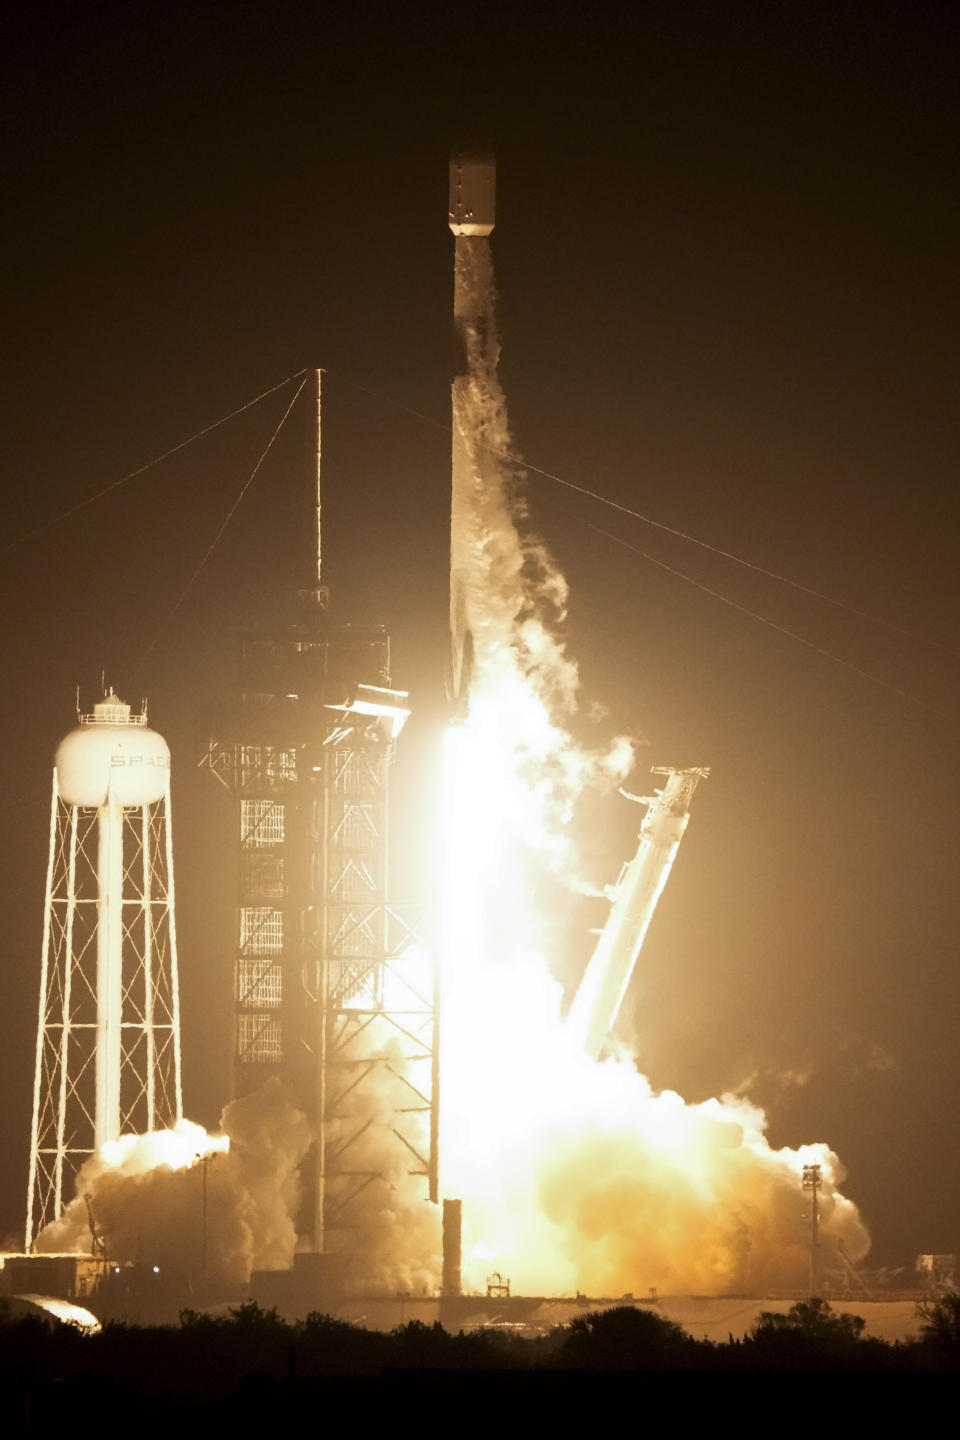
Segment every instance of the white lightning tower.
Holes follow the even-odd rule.
[[[135,715],[111,690],[59,744],[54,765],[45,906],[26,1226],[26,1251],[31,1251],[41,1230],[59,1217],[74,1194],[74,1179],[83,1162],[103,1144],[125,1134],[168,1128],[182,1118],[179,1006],[170,807],[170,754],[165,740],[146,725],[146,709]]]

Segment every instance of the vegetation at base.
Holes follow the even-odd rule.
[[[652,1309],[624,1305],[585,1314],[539,1338],[497,1330],[452,1334],[439,1325],[412,1321],[386,1334],[315,1312],[293,1325],[251,1301],[221,1316],[184,1310],[178,1327],[108,1324],[95,1336],[36,1318],[13,1320],[0,1309],[0,1379],[6,1388],[40,1386],[49,1381],[116,1383],[126,1390],[174,1405],[218,1400],[253,1384],[355,1377],[372,1378],[416,1372],[508,1372],[755,1371],[950,1371],[960,1369],[960,1295],[951,1295],[918,1306],[918,1334],[908,1342],[890,1344],[864,1335],[865,1322],[858,1316],[838,1313],[822,1298],[800,1301],[784,1314],[762,1312],[746,1338],[718,1344],[696,1339]]]

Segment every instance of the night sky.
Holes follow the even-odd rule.
[[[741,1086],[768,1110],[774,1144],[825,1139],[841,1154],[882,1263],[911,1264],[917,1251],[959,1250],[957,730],[960,697],[957,589],[958,11],[952,4],[677,4],[405,7],[295,4],[33,5],[8,24],[4,62],[3,666],[7,693],[0,810],[0,894],[4,930],[0,1228],[17,1241],[24,1205],[52,749],[72,723],[76,684],[92,704],[101,673],[130,699],[144,694],[172,749],[187,1113],[213,1125],[230,1088],[232,805],[194,761],[194,715],[234,678],[236,629],[279,614],[298,546],[300,426],[288,426],[184,602],[170,614],[290,399],[289,386],[146,474],[47,529],[53,518],[305,366],[325,366],[325,543],[336,617],[391,625],[395,679],[415,705],[396,768],[397,897],[424,898],[419,852],[442,705],[446,607],[453,242],[446,226],[447,155],[458,140],[483,141],[497,151],[501,370],[518,449],[532,465],[842,602],[830,605],[530,473],[529,513],[571,581],[570,642],[581,663],[584,703],[609,712],[594,736],[628,730],[647,739],[641,762],[713,765],[646,946],[625,1019],[652,1082],[696,1099]],[[636,811],[613,798],[591,809],[583,846],[597,881],[612,880],[631,848]]]

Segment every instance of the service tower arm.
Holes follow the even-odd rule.
[[[654,910],[666,883],[689,818],[690,803],[699,780],[710,774],[707,768],[684,769],[656,768],[653,773],[667,776],[665,786],[651,797],[626,796],[648,807],[640,827],[638,851],[623,870],[617,884],[606,889],[613,905],[570,1008],[567,1022],[592,1058],[599,1059],[619,1012]]]

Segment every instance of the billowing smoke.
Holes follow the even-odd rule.
[[[837,1157],[820,1145],[797,1151],[771,1149],[764,1138],[765,1116],[726,1097],[688,1106],[678,1095],[639,1095],[632,1113],[617,1126],[594,1127],[575,1142],[545,1155],[538,1179],[542,1211],[560,1233],[564,1254],[573,1260],[579,1288],[593,1294],[645,1293],[650,1286],[662,1293],[765,1293],[771,1290],[804,1288],[809,1278],[810,1244],[798,1181],[803,1163],[821,1163],[825,1177],[820,1244],[827,1267],[837,1267],[838,1241],[852,1262],[864,1257],[870,1242],[854,1206],[834,1188],[843,1175]]]
[[[409,1013],[411,1000],[399,995],[391,1003],[408,1011],[404,1018],[410,1033],[402,1036],[387,1018],[361,1014],[353,1024],[348,1016],[337,1040],[337,1066],[331,1070],[328,1083],[337,1086],[336,1119],[327,1125],[327,1154],[338,1158],[327,1175],[325,1248],[341,1255],[343,1281],[352,1294],[379,1293],[433,1294],[442,1267],[438,1210],[425,1197],[429,1142],[428,1110],[422,1097],[429,1087],[429,1051],[414,1033],[418,1017]]]
[[[252,1270],[290,1268],[298,1243],[296,1222],[302,1196],[300,1168],[312,1141],[312,1128],[276,1077],[254,1092],[227,1105],[215,1134],[185,1119],[172,1130],[125,1136],[107,1144],[83,1166],[77,1177],[77,1194],[60,1219],[39,1234],[38,1251],[89,1251],[91,1215],[108,1256],[158,1265],[166,1272],[198,1278],[205,1271],[208,1293],[246,1284]],[[382,1024],[358,1028],[358,1045],[347,1044],[341,1056],[353,1082],[338,1106],[338,1118],[328,1129],[328,1151],[341,1153],[346,1161],[329,1185],[327,1248],[342,1254],[342,1278],[352,1293],[381,1292],[433,1293],[441,1267],[439,1221],[435,1207],[428,1204],[418,1160],[396,1134],[402,1116],[406,1138],[425,1156],[428,1143],[426,1119],[411,1115],[412,1083],[423,1082],[406,1055],[411,1048]]]
[[[203,1258],[210,1285],[244,1284],[254,1268],[283,1268],[291,1265],[296,1244],[295,1218],[300,1196],[299,1167],[311,1142],[310,1126],[275,1078],[254,1093],[229,1104],[222,1115],[220,1133],[210,1135],[199,1125],[183,1120],[174,1130],[126,1136],[107,1144],[83,1166],[77,1178],[77,1195],[60,1218],[38,1236],[38,1251],[89,1250],[91,1241],[89,1213],[103,1238],[107,1255],[157,1264],[175,1272],[198,1274]]]
[[[448,734],[441,1155],[444,1192],[464,1200],[464,1269],[467,1286],[482,1288],[487,1274],[498,1269],[525,1293],[723,1292],[802,1287],[807,1281],[810,1250],[801,1173],[805,1163],[823,1166],[821,1242],[827,1265],[840,1242],[850,1260],[862,1258],[870,1242],[854,1206],[835,1189],[843,1178],[839,1161],[824,1144],[775,1151],[767,1144],[763,1113],[737,1096],[691,1105],[674,1093],[655,1094],[630,1057],[615,1056],[597,1064],[575,1047],[562,1022],[562,993],[546,957],[564,962],[538,895],[538,872],[577,878],[570,822],[586,786],[620,781],[633,763],[632,745],[621,736],[607,747],[584,752],[569,733],[578,698],[578,671],[557,633],[568,599],[565,582],[543,544],[529,535],[496,367],[498,353],[488,241],[458,241],[457,297],[468,371],[454,386],[454,503],[452,541],[454,594],[464,598],[475,651],[468,721]]]

